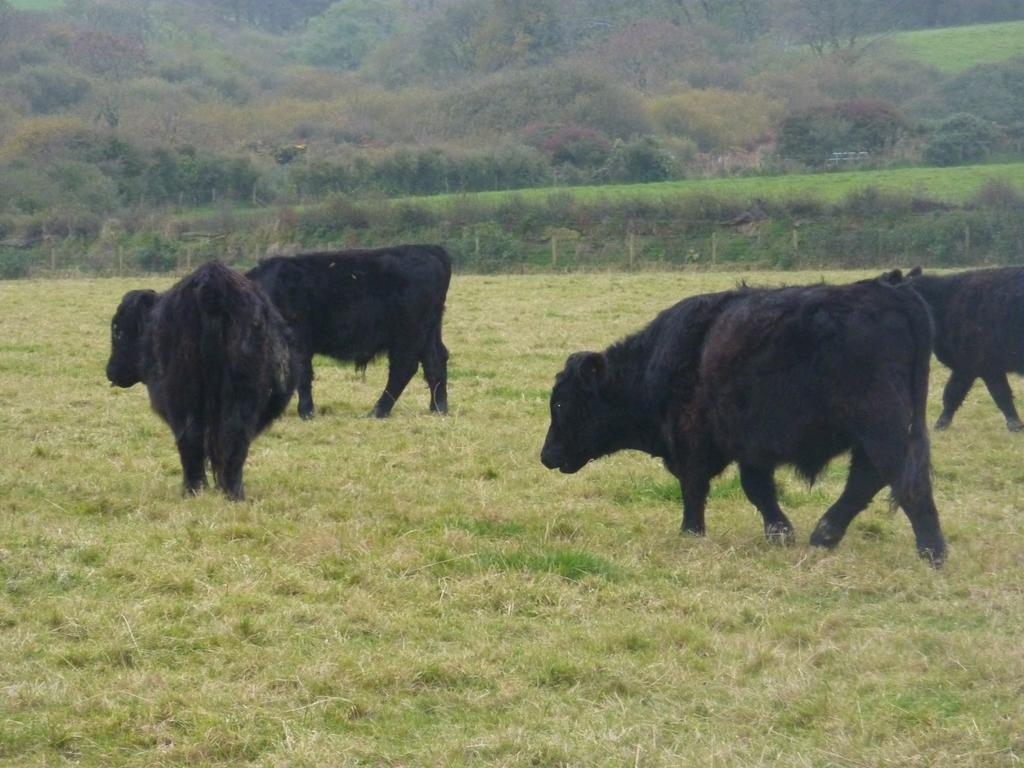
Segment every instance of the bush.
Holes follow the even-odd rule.
[[[853,100],[825,107],[816,108],[789,115],[781,123],[778,134],[778,151],[781,156],[811,165],[823,165],[833,151],[865,151],[880,154],[891,149],[907,128],[907,123],[897,110],[885,101]]]
[[[155,233],[141,236],[131,255],[131,259],[142,272],[162,273],[174,270],[177,265],[177,254],[173,244]]]
[[[769,135],[782,110],[781,104],[760,94],[728,91],[717,89],[691,90],[654,99],[649,107],[653,121],[660,131],[671,136],[692,138],[703,152],[749,146],[765,140]]]
[[[958,113],[937,123],[933,128],[927,145],[924,152],[924,159],[930,164],[945,166],[964,164],[981,161],[989,156],[998,142],[999,134],[996,125],[969,113]]]
[[[628,142],[616,141],[613,147],[606,167],[608,180],[620,182],[642,182],[667,180],[674,177],[678,171],[675,159],[654,136],[643,136]]]
[[[81,101],[89,91],[90,85],[88,80],[63,67],[45,66],[30,66],[22,69],[13,80],[15,86],[28,103],[34,114],[46,114],[59,111],[75,105]]]
[[[30,275],[33,251],[0,247],[0,279],[7,280],[24,278]]]

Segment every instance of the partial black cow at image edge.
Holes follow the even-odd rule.
[[[290,326],[299,363],[298,410],[303,419],[314,416],[312,355],[321,354],[364,367],[376,357],[387,353],[389,364],[388,381],[371,414],[378,417],[386,417],[421,364],[430,392],[430,411],[447,412],[447,369],[448,351],[442,340],[442,320],[451,274],[451,260],[444,248],[434,245],[400,245],[386,248],[308,253],[290,257],[273,257],[262,261],[246,275],[265,290]]]
[[[243,468],[251,441],[282,413],[294,391],[298,368],[290,346],[286,324],[263,291],[240,274],[215,261],[200,267],[163,294],[150,290],[132,290],[124,296],[112,320],[112,352],[105,372],[112,385],[128,388],[139,382],[146,384],[152,408],[173,431],[183,470],[185,493],[196,493],[207,485],[206,460],[210,462],[216,483],[231,499],[244,499]]]
[[[934,350],[938,360],[952,370],[943,393],[943,410],[935,425],[936,430],[949,427],[956,412],[977,379],[981,378],[1002,414],[1010,431],[1023,431],[1024,427],[1015,407],[1007,373],[1024,374],[1024,267],[1008,267],[961,272],[948,275],[922,274],[919,267],[907,273],[907,281],[926,301],[932,312],[934,324]]]
[[[540,458],[546,467],[568,473],[579,471],[589,461],[627,448],[659,457],[682,484],[684,532],[705,533],[704,511],[711,480],[735,460],[745,494],[763,515],[765,535],[780,542],[793,540],[793,527],[778,503],[773,470],[788,463],[811,482],[840,452],[851,451],[850,471],[843,494],[820,519],[810,539],[814,546],[835,547],[853,519],[886,484],[911,521],[920,554],[936,565],[942,562],[946,550],[932,494],[926,408],[932,330],[928,307],[913,289],[889,277],[841,286],[818,285],[765,290],[747,288],[689,298],[660,313],[647,327],[601,352],[579,352],[570,356],[550,393],[551,422]]]

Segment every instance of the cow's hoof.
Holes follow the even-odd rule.
[[[947,429],[951,425],[952,418],[945,415],[941,415],[935,423],[934,428],[935,430],[940,431]]]
[[[1013,420],[1007,420],[1007,429],[1011,432],[1019,432],[1024,431],[1024,424],[1018,418]]]
[[[930,564],[933,568],[938,569],[942,568],[946,555],[946,551],[945,544],[941,542],[938,544],[918,548],[918,554]]]
[[[706,531],[704,527],[690,527],[683,525],[680,530],[680,534],[683,535],[697,537],[703,537],[706,535]]]
[[[795,532],[791,525],[787,523],[776,522],[765,526],[765,536],[768,541],[772,543],[789,546],[795,543]]]
[[[389,417],[390,411],[376,407],[367,415],[371,418],[384,419]]]
[[[843,536],[842,532],[837,532],[827,521],[821,520],[816,526],[810,537],[810,545],[827,549],[833,549],[839,544]]]
[[[315,414],[315,410],[311,407],[307,409],[299,409],[298,414],[301,419],[306,421],[314,419]]]

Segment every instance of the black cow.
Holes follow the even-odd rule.
[[[1015,408],[1006,372],[1024,373],[1024,268],[1011,267],[963,272],[946,276],[923,275],[918,267],[908,273],[912,287],[925,299],[932,311],[935,331],[934,347],[937,358],[952,371],[943,394],[943,411],[935,425],[936,429],[946,429],[977,378],[981,378],[1003,415],[1009,431],[1022,431],[1024,427]]]
[[[241,275],[216,262],[205,264],[161,295],[151,290],[131,290],[123,298],[112,321],[112,351],[106,373],[113,385],[128,388],[141,381],[147,386],[152,407],[174,432],[183,469],[185,493],[194,494],[207,485],[205,465],[209,457],[216,483],[231,499],[244,499],[242,471],[251,441],[283,411],[295,388],[298,367],[289,345],[287,325],[262,290]]]
[[[291,327],[300,364],[298,413],[304,419],[314,415],[312,355],[321,354],[355,363],[361,369],[379,354],[388,353],[389,371],[387,384],[371,413],[377,417],[386,417],[421,363],[430,391],[430,411],[447,413],[447,350],[442,341],[442,317],[451,274],[451,259],[443,247],[432,245],[401,245],[387,248],[302,254],[294,257],[274,257],[263,261],[246,275],[264,288]]]
[[[741,289],[689,298],[662,312],[649,326],[601,352],[581,352],[571,355],[555,382],[550,401],[551,423],[540,458],[546,467],[573,474],[591,460],[624,449],[640,450],[660,458],[683,487],[683,531],[703,535],[705,505],[711,481],[732,461],[738,462],[743,490],[762,515],[767,538],[791,542],[794,528],[778,505],[773,473],[778,464],[791,464],[811,482],[834,456],[852,448],[850,472],[841,498],[823,515],[811,537],[812,545],[835,547],[852,520],[887,483],[912,523],[919,552],[937,565],[946,553],[930,484],[930,458],[925,413],[931,343],[930,317],[924,302],[909,287],[873,280],[840,287],[822,285],[765,290]]]

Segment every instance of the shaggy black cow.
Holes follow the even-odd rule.
[[[943,276],[923,275],[918,267],[907,274],[912,286],[925,300],[932,310],[935,332],[934,347],[937,358],[952,371],[943,394],[943,411],[935,425],[936,429],[946,429],[977,378],[981,378],[1003,415],[1009,431],[1022,431],[1024,427],[1015,408],[1006,372],[1024,373],[1024,268],[1012,267],[972,271]]]
[[[128,388],[141,381],[146,384],[153,410],[168,423],[174,433],[183,469],[185,493],[196,493],[207,484],[205,466],[209,457],[216,483],[231,499],[244,499],[242,471],[251,441],[283,411],[295,388],[297,367],[289,346],[287,326],[262,290],[240,275],[217,262],[206,263],[162,295],[150,290],[129,291],[124,297],[112,321],[112,353],[105,372],[113,385]]]
[[[451,259],[442,247],[431,245],[402,245],[388,248],[303,254],[293,257],[274,257],[263,261],[246,275],[264,288],[291,327],[300,366],[298,414],[305,419],[314,415],[312,355],[319,354],[353,362],[362,369],[374,358],[386,352],[389,360],[388,384],[371,412],[375,417],[386,417],[421,363],[430,392],[430,411],[447,412],[447,367],[448,351],[442,342],[442,317],[451,274]]]
[[[703,535],[705,505],[711,480],[733,461],[738,462],[743,490],[762,515],[768,538],[790,542],[794,528],[778,505],[773,473],[778,464],[791,464],[812,481],[835,455],[852,448],[850,471],[843,494],[818,522],[810,543],[830,548],[838,544],[853,519],[887,483],[910,519],[920,553],[938,565],[946,553],[930,484],[930,458],[925,413],[931,340],[930,317],[924,302],[909,287],[873,280],[838,287],[822,285],[765,290],[746,289],[689,298],[662,312],[649,326],[602,352],[581,352],[571,355],[555,382],[550,401],[551,423],[540,458],[546,467],[573,474],[591,460],[624,449],[640,450],[660,458],[683,487],[683,531]]]

